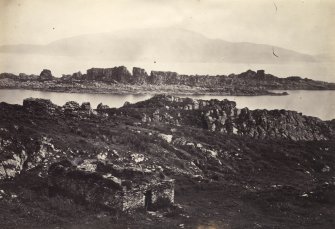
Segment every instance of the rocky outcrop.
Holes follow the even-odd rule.
[[[80,107],[79,103],[78,103],[74,101],[68,101],[70,102],[66,102],[63,106],[62,108],[63,108],[65,112],[70,113],[72,113],[77,111],[81,108]]]
[[[266,111],[268,110],[257,110],[251,111],[246,108],[241,110],[241,114],[233,119],[233,125],[237,130],[237,134],[250,136],[256,138],[287,138],[293,140],[327,140],[330,136],[330,129],[328,125],[317,118],[304,116],[300,113],[294,111],[278,110]]]
[[[90,103],[88,102],[83,102],[80,106],[80,104],[74,101],[70,101],[65,103],[62,107],[56,105],[51,102],[50,100],[46,99],[28,98],[23,101],[23,108],[27,111],[31,113],[43,115],[44,114],[54,115],[58,115],[63,113],[65,114],[78,115],[82,118],[86,117],[84,116],[95,114],[95,112],[92,108]],[[107,106],[103,108],[107,109]]]
[[[111,82],[128,83],[131,81],[131,74],[126,67],[122,66],[118,67],[102,69],[104,68],[92,68],[87,70],[86,80],[87,78],[87,80]]]
[[[149,79],[149,83],[152,84],[156,85],[165,84],[173,84],[177,81],[178,73],[174,72],[152,71],[151,72]]]
[[[12,79],[16,81],[36,81],[40,79],[40,76],[32,74],[30,75],[24,74],[26,73],[21,73],[18,75],[13,74],[9,73],[1,73],[0,75],[0,79]]]
[[[91,115],[98,114],[107,117],[114,112],[137,117],[140,113],[140,120],[145,123],[150,122],[167,122],[176,125],[186,125],[195,126],[207,129],[211,131],[252,137],[258,139],[276,138],[296,140],[325,140],[331,138],[335,132],[330,122],[326,122],[314,117],[305,116],[300,113],[294,111],[280,110],[249,110],[248,108],[238,109],[234,101],[223,100],[221,101],[215,99],[209,100],[199,100],[188,98],[182,98],[171,96],[159,95],[148,100],[134,104],[126,103],[121,109],[109,109],[106,105],[99,104],[96,111],[92,109],[90,103],[84,103],[80,105],[76,102],[72,101],[68,102],[62,107],[55,105],[48,100],[38,99],[28,99],[24,100],[23,106],[27,111],[35,113],[47,113],[52,115],[63,110],[65,114],[77,115],[81,118],[86,118]]]
[[[136,67],[134,67],[133,70],[133,82],[136,84],[144,84],[149,82],[149,77],[146,71],[143,69]]]
[[[273,138],[297,140],[325,140],[331,138],[333,131],[331,126],[326,122],[314,117],[305,116],[300,113],[294,111],[280,110],[249,110],[248,108],[238,109],[235,102],[226,100],[219,101],[214,99],[210,100],[196,100],[188,98],[180,98],[172,96],[156,96],[149,100],[128,106],[123,108],[129,111],[128,115],[131,111],[131,106],[148,110],[149,107],[156,107],[151,113],[143,111],[142,118],[143,123],[152,121],[161,122],[168,122],[175,125],[190,125],[205,128],[211,131],[252,137],[258,139],[264,139]]]
[[[133,68],[133,74],[131,75],[125,67],[121,66],[122,67],[108,68],[109,69],[93,68],[88,70],[86,80],[91,80],[137,84],[168,85],[185,85],[195,87],[217,88],[220,87],[227,91],[232,90],[234,94],[246,94],[246,91],[272,89],[335,89],[335,84],[316,81],[294,77],[280,78],[274,76],[270,74],[266,74],[264,70],[258,70],[257,72],[250,70],[237,74],[232,74],[228,76],[222,75],[213,76],[205,75],[179,75],[178,73],[169,71],[151,71],[150,75],[147,74],[145,70],[137,67]],[[252,92],[247,92],[248,95]]]
[[[40,73],[39,80],[43,81],[47,81],[55,79],[54,78],[50,70],[46,69],[45,69]]]
[[[28,171],[39,167],[39,175],[45,175],[47,171],[48,166],[53,163],[60,159],[60,155],[65,155],[62,151],[56,148],[52,142],[52,139],[44,136],[42,137],[31,136],[21,133],[25,130],[18,126],[14,126],[14,129],[6,128],[0,128],[0,180],[4,179],[13,178],[20,174],[24,171]]]
[[[70,102],[66,102],[62,107],[62,111],[63,110],[65,114],[75,115],[79,115],[82,119],[83,118],[87,115],[91,115],[95,113],[92,108],[89,102],[83,102],[80,106],[78,102],[72,101],[68,101]]]
[[[59,110],[59,107],[51,102],[51,101],[47,99],[30,98],[23,100],[23,108],[25,108],[28,112],[39,113],[44,113],[53,114],[57,111],[55,110]]]
[[[104,105],[101,103],[100,102],[97,106],[97,110],[104,110],[109,109],[109,106],[108,105]]]
[[[9,137],[4,137],[1,133],[0,140],[0,180],[3,179],[12,178],[14,177],[22,171],[24,163],[26,160],[28,156],[24,146],[17,144],[16,140]],[[5,129],[1,129],[0,132],[9,131]]]
[[[91,105],[90,102],[84,102],[82,103],[80,108],[83,110],[92,111]]]

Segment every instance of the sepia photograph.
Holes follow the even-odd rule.
[[[50,0],[0,0],[0,229],[151,229],[160,228],[187,229],[335,229],[335,38],[335,1],[328,0]]]

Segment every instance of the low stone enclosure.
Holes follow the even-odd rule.
[[[65,160],[51,165],[49,169],[49,182],[50,190],[54,193],[60,193],[85,202],[90,204],[99,205],[115,211],[126,211],[138,209],[153,210],[171,206],[174,202],[174,180],[166,178],[163,174],[135,167],[121,167],[117,165],[103,163],[97,160],[85,160],[79,165],[74,165],[71,161]]]

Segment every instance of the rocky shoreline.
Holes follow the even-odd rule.
[[[166,228],[196,228],[205,225],[220,228],[253,228],[256,224],[266,228],[334,228],[335,174],[335,120],[325,121],[296,112],[284,110],[261,110],[237,109],[235,101],[223,100],[198,100],[158,94],[151,99],[133,104],[127,103],[122,108],[111,108],[100,103],[94,110],[88,102],[80,104],[70,101],[60,107],[45,99],[25,99],[22,106],[0,103],[0,224],[2,228],[29,226],[39,228],[76,226],[82,228],[103,228],[125,226],[132,228],[154,228],[161,224]]]
[[[125,66],[117,67],[104,69],[100,68],[94,68],[88,69],[86,75],[79,72],[68,75],[64,75],[60,78],[54,77],[50,70],[44,69],[40,75],[27,75],[23,73],[16,75],[9,73],[0,73],[0,88],[11,89],[9,88],[59,92],[84,93],[144,94],[159,94],[163,93],[170,94],[193,95],[224,95],[247,96],[270,95],[287,95],[287,92],[278,93],[270,91],[275,90],[335,90],[335,83],[329,83],[320,81],[316,81],[305,78],[295,77],[279,78],[260,70],[256,72],[249,70],[240,74],[232,74],[228,76],[222,75],[213,76],[203,75],[180,75],[175,72],[152,71],[148,75],[144,69],[134,67],[131,74]]]
[[[110,84],[99,83],[94,85],[82,83],[80,85],[76,85],[53,82],[46,84],[41,85],[37,82],[29,83],[25,83],[7,82],[0,80],[0,89],[22,89],[38,91],[72,93],[102,94],[143,94],[156,95],[163,94],[186,95],[217,95],[240,96],[261,96],[265,95],[272,96],[284,96],[289,94],[286,92],[272,92],[264,90],[237,90],[233,92],[218,88],[214,89],[210,89],[198,87],[181,86],[177,86],[163,85],[165,86],[157,85],[140,85]]]

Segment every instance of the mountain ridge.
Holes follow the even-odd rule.
[[[47,55],[82,56],[90,56],[114,60],[163,61],[186,62],[209,62],[218,63],[222,62],[243,63],[276,63],[299,62],[315,62],[319,61],[317,57],[288,49],[265,44],[259,44],[248,42],[232,42],[219,39],[208,38],[204,35],[193,31],[182,29],[161,28],[159,29],[147,29],[128,31],[127,30],[111,33],[84,34],[57,40],[44,45],[32,45],[28,44],[14,45],[6,45],[0,46],[0,52],[11,53],[37,53]]]

